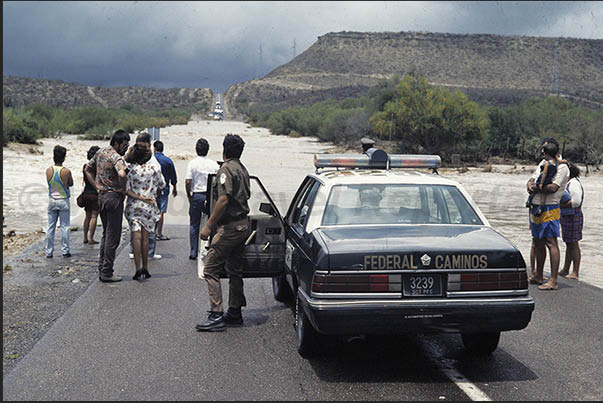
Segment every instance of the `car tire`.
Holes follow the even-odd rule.
[[[285,303],[291,301],[293,296],[290,288],[285,277],[285,273],[272,278],[272,284],[273,292],[275,300],[281,302]]]
[[[298,353],[304,358],[310,358],[317,355],[319,346],[319,335],[313,327],[310,321],[307,317],[301,305],[299,295],[296,299],[295,310],[295,319],[296,341]]]
[[[474,355],[491,355],[497,347],[500,339],[500,332],[490,332],[488,333],[462,333],[462,341],[467,352]]]

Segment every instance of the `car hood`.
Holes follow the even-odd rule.
[[[490,227],[461,225],[391,225],[387,226],[363,226],[323,227],[315,230],[325,243],[329,256],[329,265],[331,270],[380,270],[413,269],[473,269],[526,267],[521,254],[510,241]]]

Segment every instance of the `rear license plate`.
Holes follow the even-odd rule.
[[[442,296],[441,277],[440,275],[429,275],[417,274],[415,275],[409,275],[403,276],[403,296],[419,297]]]

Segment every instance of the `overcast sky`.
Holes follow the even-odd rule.
[[[176,87],[205,87],[221,93],[231,84],[263,76],[307,49],[323,34],[343,31],[378,32],[422,31],[446,33],[488,33],[492,34],[603,39],[603,1],[573,2],[337,2],[170,2],[157,1],[103,2],[46,1],[41,2],[3,1],[3,73],[9,75],[53,79],[108,87],[129,85],[161,88]]]

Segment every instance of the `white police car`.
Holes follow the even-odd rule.
[[[528,292],[526,265],[519,250],[509,241],[490,226],[486,218],[460,184],[433,173],[416,170],[427,168],[436,170],[440,163],[439,156],[389,155],[382,150],[371,149],[364,155],[315,155],[316,171],[304,179],[291,202],[286,214],[282,217],[258,178],[252,177],[267,200],[250,217],[253,232],[245,248],[245,277],[273,277],[274,296],[279,301],[293,300],[295,304],[297,349],[302,356],[309,357],[320,351],[322,337],[332,335],[384,334],[442,332],[461,333],[465,348],[474,353],[489,354],[497,348],[501,331],[525,329],[531,319],[534,303]]]

